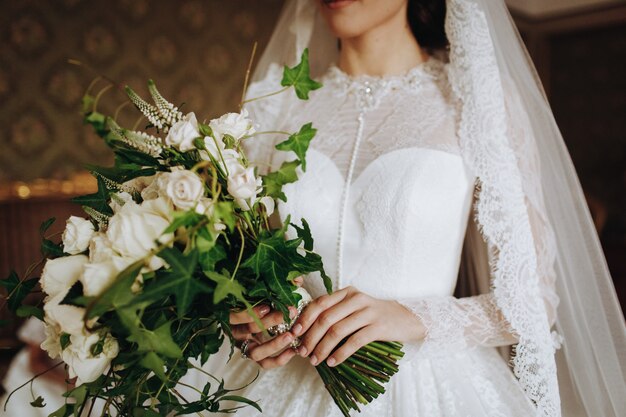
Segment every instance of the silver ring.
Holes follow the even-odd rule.
[[[268,333],[272,336],[274,336],[285,333],[285,332],[289,331],[291,326],[285,323],[281,323],[276,325],[272,326],[267,329]]]
[[[241,352],[241,357],[244,359],[248,359],[247,350],[248,352],[249,343],[253,340],[249,339],[246,339],[242,344],[240,348]]]

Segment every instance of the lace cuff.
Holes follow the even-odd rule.
[[[496,304],[493,294],[489,293],[470,297],[458,298],[451,296],[445,296],[429,297],[414,301],[399,300],[400,303],[418,317],[425,329],[425,335],[423,341],[416,346],[408,346],[407,350],[426,350],[430,354],[453,352],[476,346],[504,346],[516,343],[517,339]]]

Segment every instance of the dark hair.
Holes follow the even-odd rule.
[[[448,40],[444,29],[446,10],[446,4],[445,0],[409,0],[407,10],[408,22],[415,37],[420,46],[426,49],[436,49],[445,48],[448,44]]]

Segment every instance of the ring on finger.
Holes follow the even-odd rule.
[[[247,354],[250,342],[252,342],[252,339],[246,339],[242,344],[240,348],[241,352],[241,356],[243,359],[247,359],[249,358]]]
[[[272,326],[267,329],[268,333],[272,336],[276,336],[277,335],[282,334],[290,330],[290,326],[285,323],[281,323],[276,325]]]

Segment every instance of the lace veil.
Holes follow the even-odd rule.
[[[498,307],[518,339],[511,360],[513,371],[529,399],[537,406],[537,416],[561,416],[616,417],[626,410],[626,328],[608,269],[575,171],[533,65],[502,0],[447,0],[446,32],[451,45],[446,52],[448,80],[461,107],[457,130],[463,158],[479,179],[474,215],[482,239],[466,239],[466,253],[476,256],[487,248],[489,274],[468,272],[466,287],[491,289]],[[272,37],[252,78],[254,95],[275,90],[275,85],[264,85],[264,81],[278,66],[295,64],[305,47],[309,47],[312,76],[321,75],[337,57],[337,41],[327,29],[312,0],[287,0]],[[283,93],[258,119],[271,123],[272,118],[283,116],[293,98]],[[510,117],[529,133],[523,141],[516,140],[510,126]],[[544,291],[546,280],[553,291]],[[488,263],[475,259],[475,265]]]

